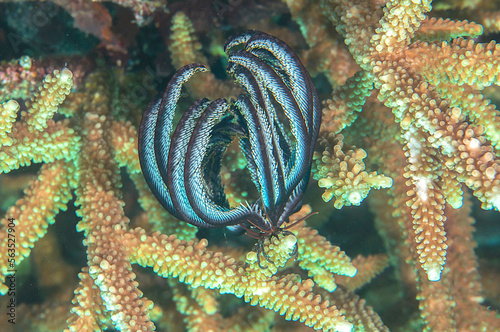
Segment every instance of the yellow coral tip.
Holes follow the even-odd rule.
[[[343,323],[340,323],[335,326],[335,330],[338,332],[351,332],[353,328],[353,325],[351,323],[345,322],[341,322]]]
[[[297,242],[297,237],[296,239],[295,235],[287,235],[283,240],[283,244],[288,248],[293,248],[295,246]]]
[[[388,188],[392,187],[393,183],[393,179],[389,177],[384,177],[381,181],[381,187],[384,188]]]
[[[0,295],[6,295],[9,289],[6,285],[0,284]]]
[[[348,198],[349,202],[354,205],[360,205],[361,201],[362,203],[363,198],[359,192],[357,191],[353,191],[349,193]]]
[[[432,268],[427,271],[428,280],[431,281],[438,281],[440,280],[441,272],[441,268],[437,266]]]
[[[4,104],[3,107],[6,111],[11,112],[15,112],[19,109],[19,105],[17,101],[13,100],[10,100]]]
[[[350,277],[354,277],[357,273],[357,269],[353,266],[349,267],[345,270],[345,275]]]
[[[100,263],[100,268],[104,270],[107,270],[110,266],[109,262],[106,260],[102,260]]]
[[[246,257],[246,261],[249,263],[251,263],[257,261],[257,254],[253,251],[251,251],[247,253]]]
[[[69,69],[65,68],[61,71],[60,77],[61,81],[68,81],[72,80],[73,75],[71,71]]]

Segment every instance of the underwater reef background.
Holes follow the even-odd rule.
[[[62,0],[40,1],[0,0],[0,289],[0,331],[310,331],[500,331],[500,118],[498,112],[500,97],[500,2],[493,0],[310,0],[254,1]],[[258,261],[253,237],[232,235],[223,228],[199,229],[168,215],[149,190],[140,170],[137,147],[139,122],[149,102],[162,93],[172,75],[182,66],[200,62],[211,69],[186,83],[177,115],[198,98],[234,98],[244,92],[225,71],[228,61],[223,44],[228,37],[252,28],[280,38],[296,52],[316,84],[324,111],[311,174],[302,209],[290,218],[292,222],[318,211],[289,229],[294,235],[269,237],[264,244],[269,260]],[[227,149],[220,172],[230,206],[258,198],[237,142]],[[298,247],[297,260],[290,256],[295,236]]]

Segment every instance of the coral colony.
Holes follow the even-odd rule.
[[[0,154],[0,302],[2,331],[331,331],[500,331],[499,209],[500,205],[500,122],[497,106],[500,101],[500,49],[495,40],[500,34],[500,3],[496,1],[311,0],[233,1],[92,1],[88,0],[4,1],[0,1]]]

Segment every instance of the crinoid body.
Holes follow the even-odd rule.
[[[162,97],[149,105],[143,117],[139,134],[139,156],[143,173],[148,184],[155,196],[168,211],[179,219],[199,227],[228,227],[233,230],[244,230],[251,236],[261,239],[293,234],[286,230],[289,216],[301,207],[303,195],[309,179],[314,146],[317,138],[321,119],[321,111],[315,86],[296,54],[281,40],[261,32],[249,31],[230,38],[224,46],[229,58],[228,71],[247,93],[229,102],[223,98],[213,101],[203,98],[196,101],[186,110],[173,131],[173,120],[183,84],[197,72],[208,71],[202,64],[193,64],[182,67],[171,79]],[[222,157],[227,147],[237,136],[240,141],[240,147],[246,159],[249,172],[259,194],[259,198],[255,202],[229,207],[219,175]],[[269,261],[268,253],[258,249],[258,256],[262,255]],[[262,248],[263,241],[259,241],[256,248]],[[291,251],[294,256],[297,251],[295,240],[295,248]]]

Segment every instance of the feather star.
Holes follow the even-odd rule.
[[[196,101],[184,112],[173,132],[173,119],[183,84],[196,73],[209,70],[202,64],[193,64],[182,67],[173,75],[162,97],[150,103],[142,118],[139,134],[139,156],[142,170],[147,183],[163,207],[176,217],[197,227],[217,227],[226,226],[233,230],[246,230],[248,234],[256,237],[285,230],[280,227],[287,221],[289,216],[301,207],[303,195],[309,180],[314,146],[317,138],[321,120],[321,112],[318,95],[310,76],[297,56],[285,43],[277,38],[261,32],[248,31],[228,39],[224,47],[229,57],[228,71],[247,93],[230,102],[223,98],[213,101],[203,98]],[[219,176],[221,160],[226,148],[238,136],[240,140],[240,147],[247,161],[247,166],[260,196],[255,202],[229,208]],[[277,112],[283,112],[289,123],[281,123]],[[241,50],[229,51],[238,46]]]

